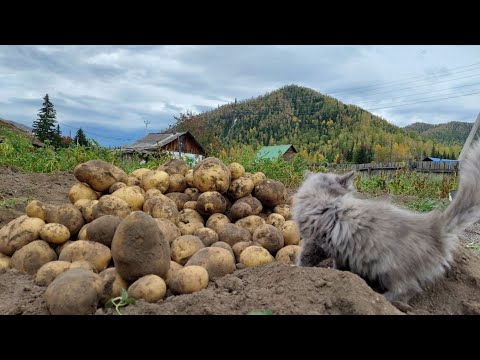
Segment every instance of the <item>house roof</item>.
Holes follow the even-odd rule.
[[[441,158],[431,157],[427,157],[422,161],[426,161],[443,162],[457,162],[458,160],[445,159]]]
[[[162,147],[168,144],[183,135],[188,134],[199,147],[204,151],[203,147],[197,142],[191,133],[187,131],[188,132],[164,133],[151,133],[138,140],[132,144],[125,147],[124,150],[125,152],[142,151],[153,151],[157,149],[157,147]]]
[[[285,154],[290,148],[291,147],[293,148],[294,152],[298,152],[297,151],[293,146],[292,144],[286,144],[288,145],[267,146],[262,147],[258,152],[256,156],[258,158],[265,158],[269,159],[276,158]]]

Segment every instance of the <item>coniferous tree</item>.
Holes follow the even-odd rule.
[[[46,94],[44,98],[44,102],[38,114],[38,118],[33,123],[33,132],[39,140],[43,142],[48,140],[55,146],[58,142],[59,137],[55,128],[56,120],[56,111],[53,104],[50,101],[48,94]]]
[[[89,145],[89,141],[88,141],[84,132],[82,128],[79,128],[76,133],[75,137],[74,138],[74,144],[81,146],[87,146]]]

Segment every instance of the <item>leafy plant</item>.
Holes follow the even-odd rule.
[[[121,307],[125,307],[129,305],[134,305],[137,301],[133,298],[129,297],[128,293],[126,289],[122,289],[122,291],[121,296],[110,299],[105,305],[106,308],[111,308],[115,307],[116,311],[119,315],[122,315],[119,309]]]

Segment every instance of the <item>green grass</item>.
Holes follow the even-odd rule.
[[[406,207],[412,210],[420,212],[429,212],[436,209],[439,210],[444,210],[447,205],[445,202],[431,199],[420,199],[407,204]]]
[[[0,200],[0,209],[4,208],[8,208],[13,207],[19,204],[24,205],[25,205],[32,199],[23,197],[21,198],[10,198],[2,200]]]
[[[269,309],[265,310],[252,310],[247,313],[247,315],[273,315],[273,311]]]

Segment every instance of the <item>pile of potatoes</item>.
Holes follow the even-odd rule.
[[[189,169],[185,161],[179,159],[171,160],[154,170],[141,167],[128,175],[117,166],[98,160],[91,160],[77,166],[73,173],[79,182],[71,187],[69,194],[70,204],[53,205],[34,200],[26,206],[25,213],[0,229],[0,267],[11,267],[35,277],[35,284],[48,287],[45,295],[50,314],[91,314],[110,299],[119,296],[124,287],[131,297],[154,303],[164,298],[169,290],[172,295],[192,293],[206,288],[209,282],[242,268],[260,266],[276,261],[293,264],[299,251],[300,236],[292,217],[292,200],[282,182],[267,179],[263,173],[246,173],[242,165],[235,163],[227,165],[211,156],[198,163],[193,169]]]

